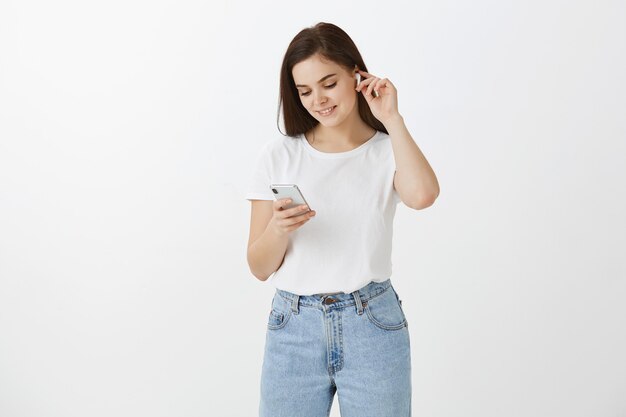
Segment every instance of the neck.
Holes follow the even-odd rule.
[[[328,127],[319,123],[305,135],[309,142],[331,144],[339,146],[346,146],[359,145],[372,137],[377,131],[368,125],[356,114],[352,120],[345,120],[341,125]]]

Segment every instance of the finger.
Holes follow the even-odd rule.
[[[291,217],[287,220],[292,222],[290,223],[293,224],[300,222],[304,220],[308,220],[309,219],[315,215],[315,213],[314,211],[310,211],[310,212],[305,213],[298,216]]]
[[[373,81],[378,77],[376,77],[372,75],[370,73],[368,77],[362,77],[362,79],[361,83],[368,82],[368,83]]]
[[[279,209],[284,207],[291,202],[289,198],[282,198],[275,201],[274,202],[274,208],[275,208]]]
[[[387,87],[388,79],[386,78],[382,79],[378,79],[373,87],[373,90],[375,94],[379,94],[379,93],[381,89],[385,89]]]
[[[291,199],[287,198],[282,198],[284,199],[279,199],[274,201],[273,208],[276,210],[278,210],[282,209],[290,203],[291,203]]]
[[[384,78],[380,88],[384,89],[386,92],[387,90],[391,91],[395,90],[395,86],[393,84],[388,78]]]
[[[377,79],[375,78],[377,77],[375,77],[371,78],[372,82],[370,84],[369,82],[368,88],[367,88],[365,93],[366,95],[370,95],[374,85]]]
[[[378,97],[379,97],[378,88],[379,87],[373,86],[373,87],[369,89],[363,94],[368,96],[372,94],[372,88],[374,92],[373,98]],[[366,79],[368,79],[372,81],[373,82],[380,79],[372,74],[368,73],[365,71],[357,70],[361,73],[367,75]]]
[[[283,211],[285,219],[286,218],[288,218],[309,210],[307,206],[305,205],[301,205]]]
[[[376,79],[373,78],[369,78],[361,81],[361,83],[357,87],[356,91],[361,91],[363,88],[364,87],[368,85]]]
[[[375,77],[373,78],[373,82],[369,84],[367,89],[366,91],[366,95],[370,95],[372,90],[373,90],[375,84],[376,84],[375,80],[376,81],[379,79]]]
[[[290,225],[286,227],[286,230],[290,232],[295,230],[302,226],[305,223],[310,220],[310,218],[306,218],[308,219],[305,219],[296,223]]]
[[[383,81],[384,81],[384,85],[385,87],[389,87],[390,88],[395,87],[391,81],[387,78],[384,78]]]

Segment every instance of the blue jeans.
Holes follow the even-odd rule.
[[[339,293],[302,296],[276,288],[268,320],[264,356],[261,376],[259,417],[328,417],[335,392],[337,392],[341,417],[411,417],[411,367],[408,323],[402,309],[401,302],[389,279],[381,283],[372,282],[351,294]]]

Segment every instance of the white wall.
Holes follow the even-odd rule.
[[[393,280],[411,324],[414,416],[539,417],[626,416],[626,326],[625,199],[626,111],[626,4],[619,1],[449,1],[340,3],[332,1],[258,3],[167,1],[52,2],[20,0],[0,2],[0,415],[13,417],[186,416],[256,416],[266,319],[274,289],[250,275],[245,257],[251,204],[243,198],[251,166],[262,143],[277,135],[278,72],[287,44],[298,31],[319,21],[333,22],[347,31],[358,45],[371,73],[390,79],[398,89],[399,108],[415,140],[437,173],[442,193],[433,206],[420,212],[399,205],[395,223]],[[336,398],[331,415],[340,416]]]

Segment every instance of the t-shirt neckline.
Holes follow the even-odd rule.
[[[324,152],[319,150],[315,148],[310,144],[306,138],[304,133],[300,134],[300,137],[303,142],[305,148],[312,154],[319,157],[326,158],[342,158],[352,156],[362,152],[376,140],[380,137],[381,131],[376,130],[376,133],[366,141],[357,147],[351,150],[342,152]]]

